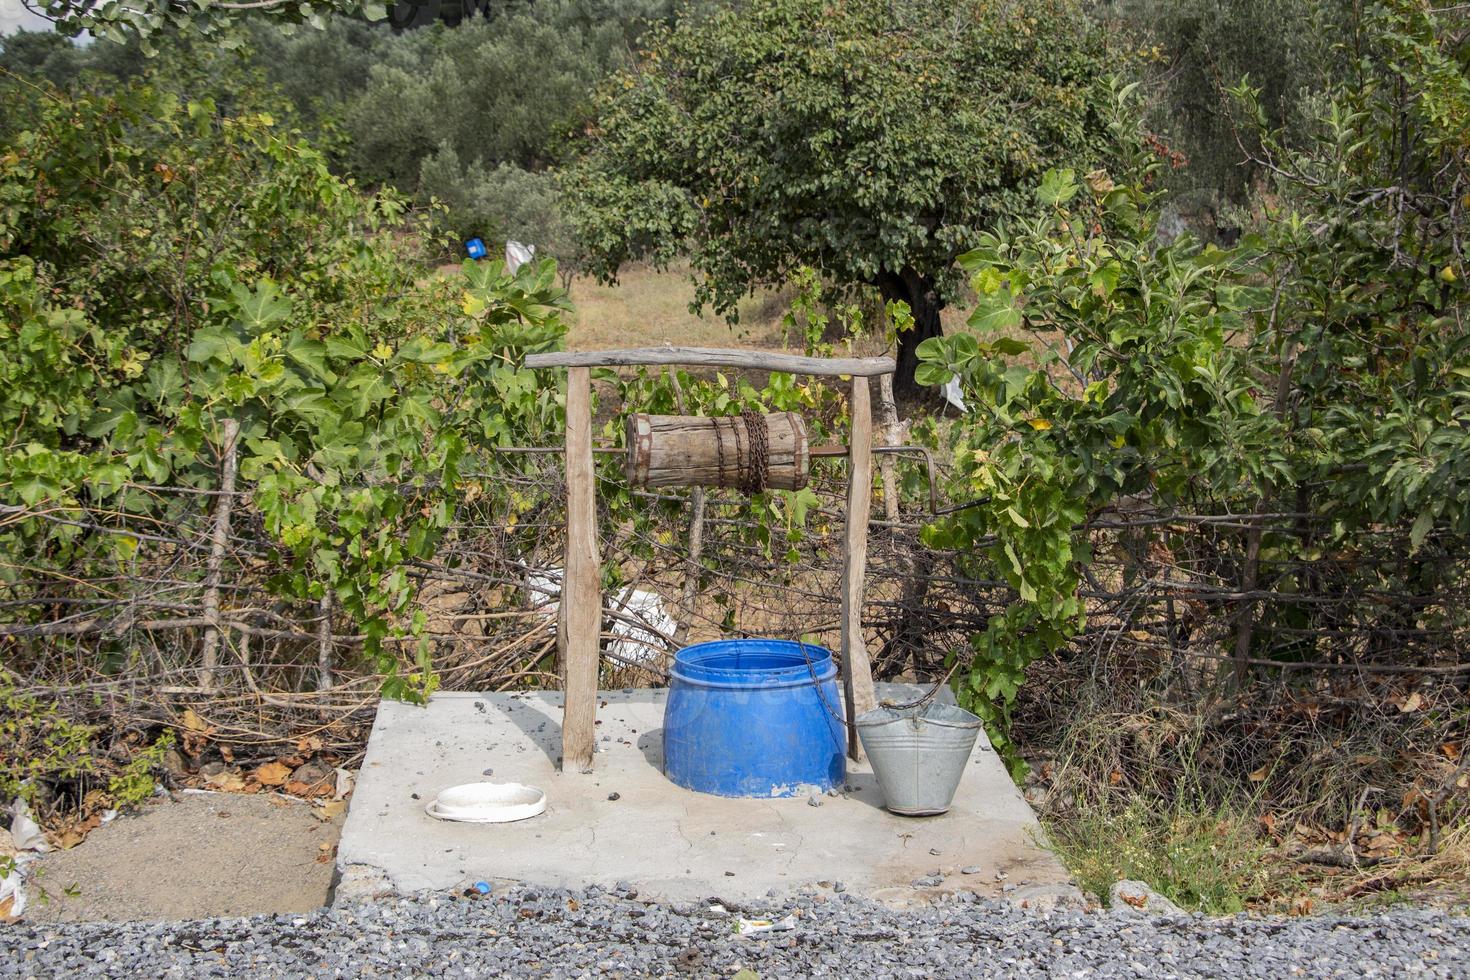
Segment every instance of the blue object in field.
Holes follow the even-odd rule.
[[[664,720],[665,773],[672,782],[692,790],[727,797],[789,797],[824,791],[841,784],[845,778],[844,730],[840,720],[842,708],[832,653],[821,646],[771,639],[735,639],[699,643],[679,651],[674,662]]]
[[[466,241],[464,245],[469,258],[478,260],[484,258],[488,255],[488,251],[483,241],[479,238],[473,238]]]

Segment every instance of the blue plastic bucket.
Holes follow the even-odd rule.
[[[842,783],[845,775],[844,734],[840,721],[841,703],[832,653],[823,647],[783,640],[737,639],[700,643],[679,651],[674,662],[664,720],[665,773],[673,783],[695,791],[729,797],[792,797],[830,789]]]

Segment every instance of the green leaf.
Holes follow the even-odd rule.
[[[399,356],[408,361],[419,363],[438,363],[448,360],[455,352],[455,348],[450,344],[440,341],[431,341],[421,336],[412,338],[399,349]]]
[[[972,313],[967,322],[972,328],[985,332],[991,332],[1016,328],[1021,325],[1023,318],[1019,311],[1007,304],[986,308],[978,308]]]
[[[1037,190],[1037,196],[1041,203],[1054,206],[1063,204],[1075,197],[1080,188],[1075,179],[1075,173],[1071,168],[1050,170],[1045,173]]]
[[[1433,511],[1425,509],[1418,514],[1410,529],[1410,539],[1411,547],[1415,552],[1420,548],[1434,524],[1435,518]]]
[[[363,338],[355,336],[330,336],[324,342],[327,350],[331,357],[354,360],[362,360],[368,356],[368,344]]]
[[[920,342],[915,352],[918,359],[922,361],[935,361],[948,364],[949,356],[948,349],[944,337],[932,337]]]
[[[282,294],[278,286],[269,279],[262,279],[254,290],[238,285],[231,289],[237,317],[251,334],[257,334],[264,328],[284,320],[290,314],[292,306],[290,299]]]
[[[316,379],[332,384],[336,382],[337,376],[327,365],[328,348],[321,342],[306,338],[298,331],[293,331],[287,341],[284,349],[287,357],[305,369]]]
[[[997,293],[1004,284],[1005,280],[1001,272],[993,266],[986,266],[972,277],[972,286],[980,296],[992,296]]]
[[[915,368],[915,383],[926,386],[940,386],[951,380],[954,376],[952,372],[946,365],[930,361],[923,361]]]
[[[237,363],[244,346],[240,339],[225,327],[204,327],[197,332],[186,350],[186,358],[193,363],[203,363],[214,360],[227,365]]]
[[[1121,270],[1121,265],[1114,259],[1093,272],[1089,280],[1093,292],[1100,297],[1105,298],[1111,295],[1117,285]]]

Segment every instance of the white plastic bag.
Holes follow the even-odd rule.
[[[626,663],[647,663],[656,661],[660,653],[668,648],[678,628],[678,622],[665,609],[663,596],[653,592],[628,587],[607,598],[605,609],[619,615],[611,622],[610,631],[616,638],[605,648],[614,660]],[[560,568],[528,573],[525,586],[532,609],[554,619],[558,611],[563,572]]]
[[[11,806],[10,835],[16,850],[22,852],[27,851],[44,852],[52,849],[40,827],[32,817],[28,805],[24,799],[16,797]]]
[[[40,853],[52,848],[33,817],[24,799],[16,798],[10,806],[10,831],[0,830],[0,860],[5,860],[8,871],[0,881],[0,908],[9,903],[9,915],[18,917],[23,914],[27,904],[26,893],[27,866],[36,860]]]
[[[943,395],[947,402],[963,414],[968,410],[963,398],[958,379],[952,377],[949,381],[945,382],[942,389]]]
[[[514,274],[522,266],[534,259],[535,253],[535,245],[528,246],[516,241],[507,241],[505,248],[505,263],[507,272]]]

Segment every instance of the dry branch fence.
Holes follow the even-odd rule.
[[[1328,716],[1348,725],[1362,711],[1404,714],[1463,701],[1470,677],[1466,648],[1469,550],[1463,540],[1432,537],[1416,552],[1396,529],[1357,536],[1349,547],[1327,545],[1330,529],[1309,514],[1172,514],[1135,507],[1096,515],[1085,530],[1094,556],[1084,581],[1089,624],[1054,661],[1034,669],[1042,688],[1061,677],[1156,689],[1182,705],[1224,704],[1239,671],[1255,693],[1238,712],[1290,703],[1319,723]],[[169,519],[119,512],[4,509],[0,521],[65,521],[86,535],[129,536],[137,546],[106,575],[17,563],[0,589],[0,659],[11,683],[120,732],[178,725],[184,705],[207,710],[216,737],[249,745],[320,731],[346,747],[362,736],[378,682],[357,657],[364,637],[332,604],[281,600],[269,584],[283,570],[246,486],[226,475],[219,490],[147,487]],[[602,685],[659,684],[676,645],[733,633],[812,639],[837,647],[845,461],[815,459],[811,484],[819,499],[797,541],[750,517],[767,499],[721,490],[630,491],[634,506],[598,518],[614,599],[631,588],[656,594],[679,627],[671,637],[629,605],[616,603],[603,619],[604,636],[623,651],[604,660]],[[547,574],[561,563],[564,527],[561,464],[556,454],[523,454],[511,466],[485,461],[497,493],[466,494],[437,559],[411,569],[442,688],[485,691],[557,685],[555,618],[547,605]],[[874,506],[862,621],[876,676],[933,679],[945,674],[948,656],[965,657],[969,637],[1017,596],[1002,582],[976,578],[972,559],[923,547],[918,531],[933,518],[923,493]],[[1269,541],[1321,538],[1320,559],[1275,561]],[[1054,704],[1029,696],[1016,721],[1039,731]],[[1452,711],[1424,730],[1424,744],[1455,737]],[[924,467],[907,457],[888,457],[898,470],[918,479]],[[1254,528],[1268,544],[1248,563],[1247,539]],[[419,641],[408,632],[390,641],[406,647]],[[629,657],[628,642],[649,649]]]

